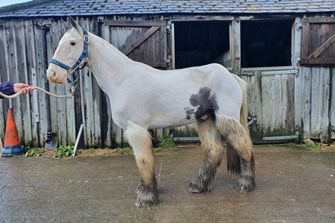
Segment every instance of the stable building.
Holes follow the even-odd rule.
[[[145,63],[160,69],[176,69],[213,63],[219,63],[248,82],[249,86],[248,98],[250,119],[250,132],[255,143],[263,143],[297,141],[307,138],[319,139],[323,142],[329,142],[335,138],[335,16],[335,2],[331,0],[198,0],[81,0],[34,0],[30,2],[0,8],[0,81],[10,80],[23,82],[44,88],[59,94],[67,94],[69,87],[65,85],[60,86],[47,82],[46,69],[60,39],[68,28],[66,20],[67,16],[72,16],[83,26],[111,43],[132,59]],[[11,100],[2,100],[0,104],[0,137],[3,137],[7,110],[10,106],[14,108],[19,133],[23,142],[28,145],[42,146],[49,132],[55,132],[58,138],[59,144],[74,144],[76,134],[81,124],[85,124],[84,145],[88,147],[116,147],[124,144],[123,133],[113,122],[108,101],[88,69],[84,69],[80,74],[80,84],[73,99],[62,100],[53,98],[37,92]],[[165,134],[173,134],[175,140],[184,141],[197,140],[193,125],[179,128],[152,131],[155,139]]]

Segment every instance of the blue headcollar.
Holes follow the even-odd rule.
[[[76,72],[78,69],[82,69],[87,65],[88,61],[88,44],[89,42],[87,29],[83,28],[83,38],[84,44],[83,51],[76,63],[71,67],[55,59],[51,59],[49,62],[54,64],[66,70],[67,70],[68,76],[73,76],[71,81],[69,77],[67,79],[68,83],[74,86],[75,86],[77,81],[78,81],[78,76]],[[85,60],[83,65],[80,68],[79,65],[83,62],[81,61]]]

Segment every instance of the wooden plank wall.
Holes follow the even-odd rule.
[[[334,69],[329,67],[299,67],[297,74],[281,74],[263,75],[267,72],[257,71],[252,71],[253,75],[246,75],[242,78],[247,81],[249,85],[248,96],[248,105],[250,113],[257,116],[257,122],[253,124],[250,130],[254,141],[258,142],[262,141],[262,136],[285,136],[303,132],[304,138],[311,138],[320,139],[324,141],[328,138],[328,131],[329,125],[333,125],[332,138],[335,138],[334,125],[334,111],[335,107],[334,98]]]
[[[123,132],[116,126],[112,120],[108,97],[101,91],[91,72],[86,68],[80,72],[80,82],[74,99],[59,99],[51,98],[40,92],[36,92],[10,100],[4,99],[0,101],[0,138],[4,137],[5,122],[8,108],[13,107],[18,130],[22,144],[33,146],[43,146],[49,130],[57,133],[59,145],[73,145],[81,123],[85,124],[84,139],[83,144],[87,147],[117,147],[124,144]],[[330,120],[333,126],[335,122],[335,69],[328,67],[298,67],[298,74],[264,75],[260,72],[255,72],[252,76],[242,76],[249,84],[249,108],[258,118],[257,122],[251,129],[256,133],[255,137],[274,134],[279,135],[291,134],[303,126],[304,136],[318,138],[328,129]],[[47,81],[46,74],[47,65],[57,47],[59,40],[67,29],[66,25],[59,18],[40,20],[31,20],[15,19],[0,21],[0,81],[11,80],[15,82],[23,82],[41,87],[55,93],[62,94],[68,94],[69,86],[52,84]],[[90,31],[97,34],[100,32],[103,38],[112,42],[113,35],[110,26],[103,24],[97,25],[97,18],[90,17],[78,19],[82,25],[89,27]],[[176,133],[180,136],[195,135],[193,128],[186,127],[177,129]],[[161,130],[153,135],[161,136],[163,131]],[[124,33],[124,39],[131,33]],[[45,41],[47,48],[43,45]],[[329,114],[329,104],[331,109]]]
[[[29,75],[34,63],[32,54],[34,53],[34,42],[33,27],[31,21],[9,21],[0,24],[0,46],[1,50],[0,75],[0,81],[12,80],[14,82],[21,82],[30,83],[33,77]],[[8,108],[13,108],[16,122],[21,140],[24,144],[32,144],[36,141],[38,132],[36,126],[35,118],[30,115],[32,114],[36,114],[36,109],[30,105],[36,103],[36,98],[33,93],[32,94],[9,100],[4,99],[0,105],[0,120],[1,124],[0,129],[0,135],[2,138],[4,134],[5,122]]]
[[[315,138],[325,141],[328,135],[329,122],[334,126],[334,113],[335,109],[334,96],[334,80],[335,76],[333,68],[323,67],[300,67],[299,73],[295,83],[296,112],[296,116],[295,121],[297,126],[301,126],[301,121],[305,138]],[[334,139],[334,130],[331,135]],[[332,99],[331,96],[331,91],[332,93]]]
[[[256,117],[257,121],[251,126],[250,131],[255,142],[262,142],[264,136],[277,136],[294,135],[296,130],[294,124],[294,87],[295,75],[290,73],[284,74],[268,73],[265,71],[258,71],[254,70],[251,75],[242,76],[242,78],[248,82],[248,106],[250,114]]]
[[[331,104],[330,111],[330,118],[331,138],[335,138],[335,68],[331,68],[330,70],[331,74],[331,97],[330,106]]]
[[[10,100],[2,100],[0,106],[0,118],[1,124],[0,137],[4,137],[4,130],[6,117],[6,113],[9,107],[13,107],[20,137],[22,144],[34,146],[42,146],[47,138],[47,132],[56,132],[59,145],[65,145],[74,144],[76,133],[79,129],[80,124],[85,124],[84,135],[84,145],[87,147],[114,147],[123,146],[125,142],[122,130],[116,126],[112,119],[108,97],[102,92],[93,75],[87,68],[79,72],[80,80],[74,99],[59,99],[47,96],[43,93],[36,91],[28,95],[11,100],[13,106],[10,106]],[[10,80],[14,82],[23,82],[49,90],[53,93],[60,94],[69,94],[69,86],[63,85],[56,85],[47,81],[46,72],[48,62],[52,57],[58,45],[59,41],[68,28],[66,24],[61,19],[53,18],[54,19],[36,20],[27,20],[23,21],[12,20],[1,23],[0,35],[1,39],[0,44],[0,48],[6,56],[1,58],[0,63],[1,78],[0,81]],[[97,20],[91,18],[77,18],[80,24],[88,28],[91,32],[98,34]],[[112,43],[111,27],[107,25],[101,27],[101,36]],[[118,40],[123,38],[127,39],[135,31],[128,28],[129,32],[122,33]],[[161,137],[163,130],[154,131],[152,136]],[[153,42],[158,42],[154,38]]]
[[[0,46],[2,55],[0,62],[0,81],[10,80],[14,82],[21,82],[47,89],[54,93],[61,94],[67,94],[66,87],[62,85],[56,85],[48,83],[46,76],[47,62],[52,56],[57,46],[59,41],[66,29],[61,21],[54,21],[52,25],[44,38],[42,26],[31,20],[9,20],[1,23],[0,28]],[[58,99],[52,98],[38,91],[35,91],[30,94],[22,96],[9,100],[4,98],[0,104],[0,137],[4,137],[5,123],[8,108],[13,107],[17,127],[21,143],[27,146],[42,146],[47,138],[48,131],[56,132],[58,139],[60,145],[74,144],[75,138],[75,120],[74,99]],[[47,50],[43,43],[46,42]],[[42,23],[50,23],[47,20]]]

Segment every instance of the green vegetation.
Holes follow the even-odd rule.
[[[70,156],[74,153],[73,152],[74,147],[72,146],[67,146],[61,145],[63,146],[58,147],[54,156],[54,158],[60,158],[64,156]]]
[[[168,135],[166,136],[164,136],[159,144],[159,147],[166,149],[169,148],[174,148],[175,146],[175,144],[172,136]]]
[[[320,151],[321,147],[320,145],[316,144],[302,144],[300,147],[303,149],[311,151],[316,152]]]
[[[32,148],[30,149],[26,152],[24,156],[27,157],[40,157],[43,152],[44,154],[45,150],[41,148]]]
[[[116,151],[121,154],[132,153],[132,149],[129,147],[125,147],[123,148],[117,148]]]

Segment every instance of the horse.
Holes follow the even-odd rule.
[[[188,191],[192,193],[212,192],[212,184],[218,167],[221,163],[224,154],[223,137],[227,144],[227,168],[228,172],[239,176],[237,182],[237,189],[242,192],[254,191],[255,185],[255,162],[253,152],[253,147],[248,128],[247,119],[247,85],[245,81],[230,72],[223,66],[215,63],[206,65],[172,70],[159,70],[145,64],[131,60],[107,41],[89,32],[70,17],[69,19],[72,26],[62,37],[47,69],[47,77],[51,82],[59,84],[66,82],[79,69],[87,65],[94,75],[98,84],[108,97],[110,101],[112,115],[114,123],[124,130],[127,141],[132,148],[140,175],[140,181],[137,191],[136,206],[141,207],[153,207],[159,204],[152,139],[148,130],[160,128],[170,128],[182,126],[196,122],[197,129],[202,147],[204,151],[204,157],[197,174],[189,181]]]

